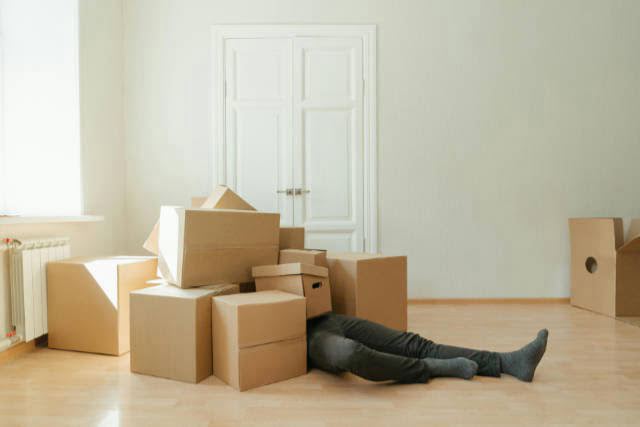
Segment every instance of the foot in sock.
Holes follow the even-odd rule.
[[[448,359],[440,359],[426,358],[422,359],[427,366],[431,377],[454,377],[466,379],[471,379],[477,372],[478,368],[478,364],[472,360],[461,357]]]
[[[533,378],[536,369],[545,352],[548,338],[548,330],[544,329],[538,332],[537,336],[534,340],[517,351],[506,353],[498,353],[501,365],[501,372],[511,375],[525,382],[531,382]]]

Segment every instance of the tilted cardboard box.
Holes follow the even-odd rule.
[[[137,291],[131,293],[131,342],[130,367],[132,372],[172,379],[187,382],[196,383],[212,375],[211,316],[211,300],[212,296],[239,293],[238,285],[216,285],[192,289],[182,289],[166,283]]]
[[[289,249],[280,250],[279,260],[279,264],[298,263],[328,267],[326,256],[326,251],[322,250]]]
[[[407,256],[389,256],[361,253],[341,253],[329,251],[327,255],[332,291],[332,300],[334,312],[358,317],[373,321],[398,330],[407,330]]]
[[[192,198],[192,207],[200,208],[215,209],[255,210],[253,207],[226,186],[218,185],[209,197],[196,197]],[[158,241],[160,221],[158,220],[143,245],[143,248],[156,255],[158,254]]]
[[[281,227],[280,230],[279,249],[304,249],[304,245],[305,231],[303,227]]]
[[[120,355],[129,351],[129,292],[148,286],[147,281],[156,277],[157,261],[155,257],[112,257],[80,257],[47,263],[48,346],[52,348],[114,355]]]
[[[190,209],[163,206],[161,212],[159,242],[158,269],[160,276],[171,283],[184,288],[223,283],[243,283],[252,281],[251,266],[276,263],[278,256],[279,224],[279,214],[242,210]]]
[[[223,381],[241,391],[284,380],[305,374],[307,370],[305,301],[303,297],[279,291],[266,291],[217,297],[212,299],[213,361],[213,374]]]
[[[256,291],[278,290],[306,297],[306,318],[312,318],[332,311],[331,298],[331,288],[326,267],[297,263],[257,266],[252,269],[256,285]]]
[[[575,218],[569,220],[571,247],[571,304],[610,316],[640,316],[640,235],[634,232],[633,226],[639,224],[640,220],[633,221],[629,236],[625,241],[624,237],[623,222],[621,218]]]

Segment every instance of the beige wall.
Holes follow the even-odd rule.
[[[210,25],[217,23],[372,23],[378,25],[379,227],[381,252],[409,254],[411,297],[557,297],[569,295],[567,217],[603,215],[640,216],[638,193],[640,146],[640,1],[545,1],[309,0],[126,0],[124,12],[125,72],[125,132],[127,163],[127,218],[131,225],[127,238],[128,250],[137,252],[162,203],[188,203],[188,197],[209,192],[213,176],[210,102],[211,64]]]
[[[121,0],[80,0],[80,80],[81,130],[84,206],[87,214],[104,215],[104,222],[92,223],[27,225],[0,226],[0,237],[24,238],[66,236],[72,238],[72,255],[85,255],[112,254],[124,251],[125,223],[124,175],[125,171],[125,161],[122,131],[122,11]],[[0,339],[10,324],[8,268],[8,257],[6,251],[0,250]]]

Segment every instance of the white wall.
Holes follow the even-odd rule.
[[[187,203],[190,196],[208,193],[213,177],[210,92],[211,78],[210,26],[215,23],[373,23],[378,25],[379,194],[381,252],[409,254],[410,297],[556,297],[569,295],[567,217],[601,215],[640,216],[638,193],[640,146],[640,1],[606,1],[416,0],[163,0],[124,0],[124,57],[127,218],[128,222],[127,248],[137,252],[154,221],[161,203]]]
[[[0,237],[28,238],[33,237],[68,236],[72,242],[72,255],[104,255],[124,252],[125,221],[124,176],[124,148],[122,132],[122,0],[80,0],[80,116],[84,201],[84,207],[87,214],[105,215],[105,222],[94,223],[26,225],[0,225]],[[8,257],[6,251],[0,249],[0,334],[2,339],[10,324],[9,288],[8,275]]]

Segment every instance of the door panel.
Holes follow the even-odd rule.
[[[293,130],[294,186],[307,191],[294,198],[294,222],[307,230],[307,246],[318,248],[363,251],[363,160],[362,117],[363,99],[362,42],[358,39],[303,38],[293,40]]]
[[[258,210],[281,213],[281,225],[293,225],[293,198],[277,191],[292,187],[291,110],[291,63],[292,41],[287,39],[230,39],[225,42],[226,116],[225,142],[227,161],[227,183]]]

